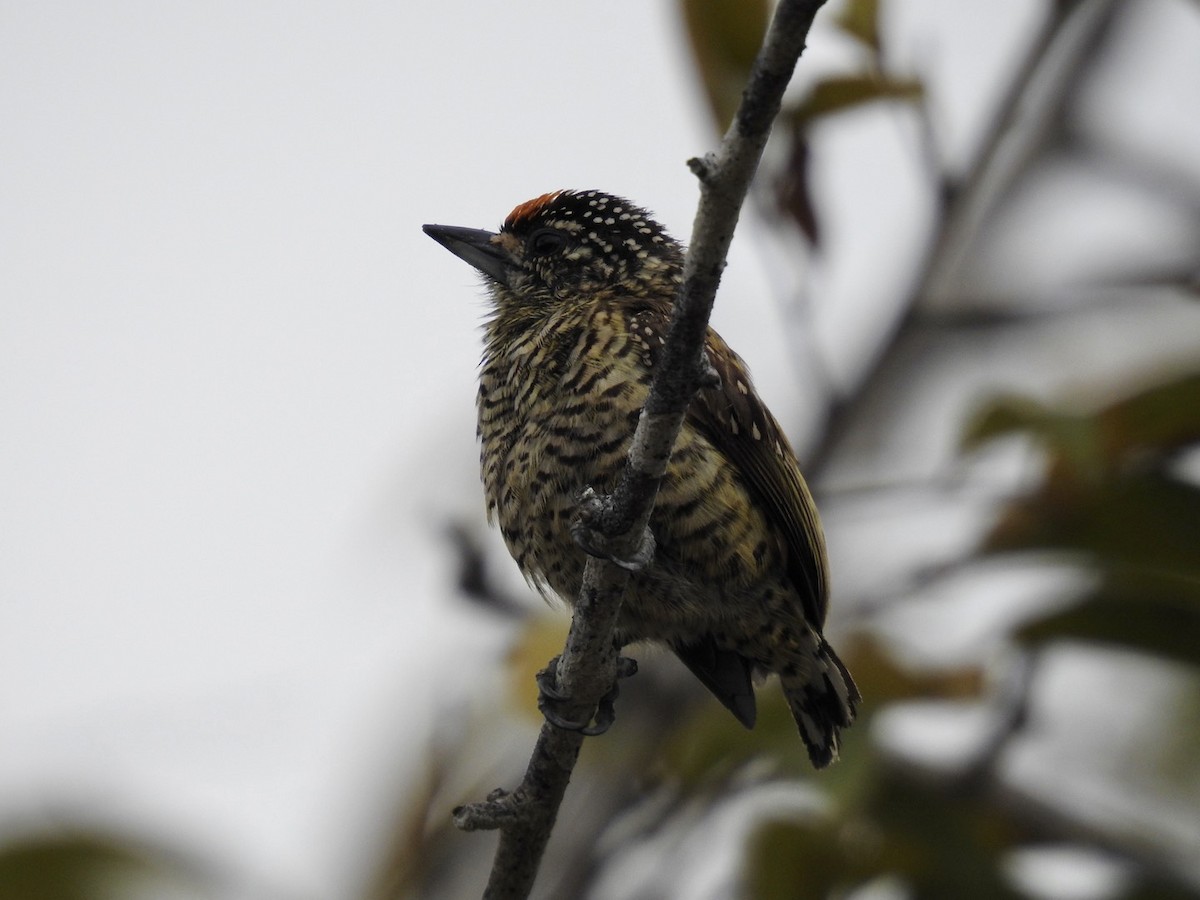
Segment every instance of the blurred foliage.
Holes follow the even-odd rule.
[[[766,755],[775,758],[776,773],[808,777],[814,774],[802,755],[794,753],[795,725],[780,691],[772,689],[758,692],[759,718],[754,731],[729,728],[728,713],[705,703],[694,718],[669,737],[661,750],[664,763],[682,784],[703,785],[714,773],[727,772]],[[957,700],[978,699],[984,688],[983,672],[976,666],[951,667],[934,670],[908,668],[897,661],[879,640],[861,633],[839,644],[839,651],[846,660],[863,695],[871,698],[871,703],[864,706],[858,724],[843,734],[845,743],[840,764],[817,774],[821,780],[842,781],[852,768],[860,750],[865,751],[871,717],[890,703],[924,699]]]
[[[867,74],[862,75],[832,76],[819,80],[800,103],[789,109],[788,114],[795,125],[805,127],[818,118],[876,101],[887,100],[919,100],[924,92],[921,83],[915,79],[899,78],[890,78]]]
[[[878,22],[879,16],[879,0],[848,0],[834,19],[836,25],[842,30],[859,41],[868,48],[877,60],[882,56],[882,41]]]
[[[766,32],[771,9],[767,0],[740,0],[736,3],[725,0],[681,0],[681,9],[690,44],[705,95],[715,122],[722,132],[727,128],[739,104],[748,74]]]
[[[787,164],[778,171],[773,193],[775,208],[791,219],[813,247],[820,246],[822,230],[812,193],[809,168],[811,129],[828,116],[860,107],[866,104],[887,100],[913,101],[922,99],[923,87],[920,81],[907,78],[889,78],[872,73],[831,76],[818,79],[799,102],[787,105],[780,117],[791,126]]]
[[[821,227],[811,192],[808,167],[811,129],[826,117],[881,101],[920,101],[924,90],[918,79],[888,75],[881,70],[883,47],[878,21],[878,0],[854,0],[843,5],[835,21],[839,28],[860,43],[870,55],[866,71],[827,75],[815,80],[799,100],[786,100],[779,121],[790,126],[788,162],[775,173],[773,206],[791,219],[814,246],[820,243]],[[766,3],[733,0],[683,0],[681,5],[696,68],[705,91],[715,125],[722,131],[727,128],[737,107],[769,17]]]
[[[561,652],[566,640],[569,624],[568,616],[564,615],[533,615],[514,644],[506,667],[509,678],[509,689],[514,709],[526,714],[531,720],[540,723],[542,718],[537,706],[537,695],[529,690],[529,685],[534,683],[536,675],[544,668],[549,660]]]
[[[1048,408],[1030,397],[1010,396],[996,398],[976,413],[965,429],[964,446],[970,450],[996,437],[1024,432],[1046,446],[1056,470],[1050,481],[1106,478],[1116,471],[1154,462],[1147,457],[1168,458],[1200,442],[1200,373],[1189,373],[1168,379],[1090,413]]]
[[[919,896],[930,898],[1014,898],[1022,895],[995,877],[1003,853],[1020,837],[1010,824],[967,797],[929,792],[903,779],[881,778],[870,795],[867,807],[849,816],[808,821],[786,820],[767,821],[758,831],[750,847],[748,865],[750,895],[764,900],[831,895],[885,876],[898,878]]]
[[[1098,642],[1196,666],[1200,664],[1200,489],[1171,475],[1168,467],[1180,450],[1200,443],[1200,379],[1191,373],[1164,381],[1088,413],[1051,409],[1028,398],[1002,397],[985,405],[966,429],[965,445],[973,447],[1002,436],[1023,435],[1043,444],[1047,453],[1044,478],[1026,495],[1007,502],[980,553],[1066,551],[1096,577],[1094,585],[1064,609],[1036,616],[1014,631],[1016,639],[1035,648],[1052,641]],[[921,898],[1013,898],[1026,896],[1003,876],[1008,853],[1043,841],[1046,821],[984,786],[976,775],[924,778],[886,761],[855,767],[864,781],[852,791],[833,789],[838,800],[826,816],[768,820],[757,831],[747,851],[748,896],[765,899],[833,895],[881,879],[894,881]],[[876,708],[911,697],[934,698],[942,682],[913,683],[897,691],[886,686],[901,683],[902,673],[892,672],[882,682],[856,646],[853,664]],[[1160,882],[1152,870],[1113,897],[1196,897],[1200,892],[1185,884]],[[983,685],[961,677],[950,684],[976,690]]]
[[[1116,645],[1200,666],[1200,488],[1173,475],[1172,464],[1180,452],[1200,442],[1200,373],[1189,373],[1157,384],[1089,413],[1052,409],[1026,398],[1002,397],[983,408],[968,426],[964,443],[970,446],[1013,433],[1026,435],[1046,448],[1047,460],[1045,477],[1034,490],[1008,504],[985,543],[984,552],[1056,551],[1073,553],[1095,576],[1096,583],[1066,609],[1050,613],[1026,624],[1016,636],[1031,644],[1070,639]]]
[[[857,109],[869,104],[887,101],[921,101],[924,94],[924,87],[918,79],[907,77],[890,77],[874,70],[859,73],[829,75],[817,79],[799,101],[786,104],[780,115],[781,125],[790,125],[787,163],[776,172],[773,190],[773,205],[780,212],[791,219],[814,247],[819,246],[821,233],[820,220],[812,194],[809,167],[813,129],[830,116]]]
[[[176,859],[121,836],[95,832],[74,831],[25,837],[0,846],[0,900],[116,900],[137,896],[210,897],[215,895],[201,889],[200,879]]]

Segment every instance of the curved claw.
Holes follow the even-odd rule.
[[[610,554],[605,558],[630,572],[638,572],[643,570],[652,562],[656,548],[656,543],[651,531],[647,528],[643,532],[639,546],[631,558],[620,558]]]
[[[560,656],[554,656],[545,667],[536,674],[535,679],[539,689],[539,709],[541,709],[543,701],[562,702],[569,698],[558,689],[556,674]]]
[[[591,720],[582,722],[560,715],[554,707],[570,700],[558,688],[556,674],[559,657],[555,657],[547,666],[537,674],[536,679],[539,688],[538,707],[546,720],[559,729],[578,732],[586,736],[597,736],[607,732],[615,721],[615,702],[619,694],[619,679],[630,677],[637,672],[637,661],[626,657],[617,657],[616,680],[611,688],[600,700]]]
[[[593,724],[582,723],[577,721],[561,717],[550,709],[545,708],[539,707],[546,720],[556,727],[568,731],[573,731],[589,737],[599,736],[607,731],[615,720],[615,715],[610,715],[606,718],[602,717],[603,704],[598,709]]]
[[[590,555],[610,561],[630,572],[642,571],[652,561],[656,547],[655,539],[648,528],[643,532],[638,547],[631,557],[617,556],[609,547],[609,537],[592,525],[602,517],[607,508],[607,499],[600,496],[589,486],[580,497],[578,509],[570,524],[570,532],[575,543]]]

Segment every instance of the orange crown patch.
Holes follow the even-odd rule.
[[[559,190],[544,194],[520,204],[513,209],[505,220],[503,226],[504,230],[510,231],[525,222],[532,220],[545,208],[568,191]]]

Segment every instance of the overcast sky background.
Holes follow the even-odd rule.
[[[603,188],[650,207],[682,239],[689,234],[697,188],[683,161],[714,146],[672,2],[480,4],[442,3],[25,3],[0,6],[0,684],[0,833],[85,815],[188,841],[239,873],[239,890],[260,881],[308,897],[336,896],[354,868],[358,831],[381,803],[374,787],[424,751],[433,708],[470,700],[478,670],[450,662],[487,657],[498,636],[452,600],[451,564],[437,533],[443,519],[482,515],[473,431],[482,292],[471,270],[421,234],[422,222],[495,228],[514,204],[556,187]],[[828,218],[829,264],[813,274],[827,307],[816,338],[833,344],[859,326],[854,300],[903,270],[922,233],[919,183],[895,175],[914,167],[903,128],[887,121],[849,129],[836,160],[816,160],[819,191],[850,198]],[[950,156],[962,156],[1042,3],[906,0],[898,54],[936,48],[921,63],[938,81]],[[714,322],[753,367],[763,392],[788,424],[802,422],[804,393],[781,304],[796,274],[768,269],[780,246],[751,223],[736,242]],[[809,73],[849,63],[849,44],[818,27],[803,65]]]

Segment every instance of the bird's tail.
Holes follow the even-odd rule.
[[[861,695],[850,674],[831,646],[819,635],[817,653],[806,660],[806,665],[787,670],[781,676],[783,691],[813,765],[822,769],[837,758],[840,745],[840,730],[853,724]]]

